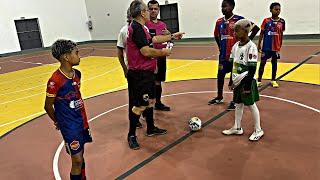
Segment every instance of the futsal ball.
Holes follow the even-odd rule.
[[[201,129],[201,120],[197,117],[192,117],[189,121],[189,126],[192,131],[197,131]]]

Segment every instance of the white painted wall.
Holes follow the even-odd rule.
[[[319,11],[320,7],[320,1],[318,0],[277,0],[237,0],[234,12],[236,14],[241,15],[254,22],[260,27],[263,19],[270,16],[269,7],[272,2],[279,2],[282,7],[281,17],[285,19],[287,28],[285,34],[320,34],[320,15]],[[187,37],[191,38],[198,37],[211,37],[213,33],[213,28],[218,17],[222,16],[221,9],[221,0],[169,0],[169,3],[178,3],[179,16],[180,30],[187,32]],[[160,4],[164,4],[166,0],[159,0]]]
[[[180,30],[185,31],[187,38],[212,37],[214,25],[217,18],[221,16],[221,0],[169,0],[169,3],[178,3]],[[132,0],[86,0],[88,15],[93,15],[94,29],[91,34],[93,40],[116,40],[119,29],[125,24],[126,18],[126,10]],[[282,6],[282,11],[281,16],[286,20],[287,30],[284,34],[320,34],[320,16],[319,11],[320,7],[319,0],[279,0]],[[234,13],[244,16],[260,26],[264,18],[270,16],[269,7],[271,3],[277,0],[238,0],[236,2],[236,6]],[[159,0],[160,4],[164,4],[166,0]],[[145,0],[143,1],[147,3],[149,1]],[[110,12],[110,16],[106,15]]]
[[[119,32],[122,26],[126,25],[126,12],[132,0],[86,0],[87,12],[88,16],[92,16],[91,17],[93,24],[93,28],[91,34],[92,40],[116,40]]]
[[[21,17],[30,18],[38,18],[44,45],[45,47],[49,46],[58,38],[68,38],[78,42],[90,40],[116,40],[119,30],[126,22],[126,11],[129,5],[132,0],[57,0],[53,1],[49,0],[0,0],[0,54],[10,52],[19,51],[20,47],[15,27],[14,20]],[[186,38],[212,37],[214,25],[217,18],[221,16],[221,0],[169,0],[169,3],[178,3],[180,30],[186,32]],[[282,11],[281,16],[286,20],[287,26],[286,34],[320,34],[320,0],[279,0],[282,6]],[[269,5],[275,0],[237,0],[234,13],[242,15],[251,20],[260,26],[263,18],[270,16]],[[89,15],[93,22],[93,30],[89,31],[86,24]],[[164,4],[166,0],[159,0],[160,4]]]
[[[67,38],[76,41],[86,41],[91,39],[86,23],[87,19],[87,14],[85,0],[10,0],[0,0],[0,54],[11,52],[20,51],[20,48],[16,30],[14,20],[20,19],[20,17],[25,17],[26,19],[33,18],[38,18],[44,46],[51,46],[54,41],[58,38]]]

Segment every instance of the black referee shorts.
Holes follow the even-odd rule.
[[[127,76],[128,83],[129,99],[131,105],[134,106],[138,107],[143,106],[148,106],[149,104],[148,100],[150,99],[154,99],[155,97],[155,76],[153,71],[135,70],[129,70]]]

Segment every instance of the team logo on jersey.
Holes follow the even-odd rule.
[[[242,52],[240,55],[240,60],[243,60],[244,58],[244,54]]]
[[[80,88],[80,82],[77,82],[76,81],[72,82],[73,87],[74,86],[78,86],[76,87]]]
[[[79,100],[74,100],[70,101],[69,106],[71,109],[76,109],[77,110],[81,108],[82,106],[83,108],[83,103],[82,99],[77,99]]]
[[[234,29],[235,25],[235,22],[230,22],[229,27],[232,29]]]
[[[144,94],[143,96],[143,100],[146,101],[150,100],[149,99],[149,95],[148,94]]]
[[[80,145],[79,141],[75,141],[74,139],[74,141],[70,143],[70,148],[73,150],[78,150],[80,146]]]
[[[278,29],[282,28],[282,23],[277,23],[277,28],[280,28]]]
[[[277,32],[269,31],[268,32],[269,37],[270,36],[274,36],[279,35]]]
[[[257,56],[254,54],[249,54],[249,59],[257,59]]]
[[[48,87],[50,88],[54,88],[55,86],[55,82],[51,81],[48,83]]]

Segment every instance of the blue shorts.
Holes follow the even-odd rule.
[[[263,51],[261,55],[261,59],[262,61],[266,61],[266,60],[271,58],[274,59],[280,59],[280,53],[276,51]]]
[[[65,134],[62,130],[61,132],[65,143],[66,150],[69,155],[74,155],[80,152],[84,149],[84,144],[90,142],[92,142],[92,139],[89,127],[88,129],[84,129],[81,131],[74,133],[69,133]]]
[[[232,63],[229,61],[220,61],[219,59],[218,73],[222,73],[226,74],[231,72],[232,70]]]

